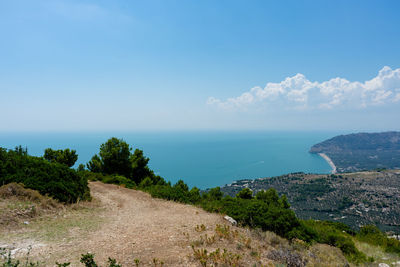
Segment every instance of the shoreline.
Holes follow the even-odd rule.
[[[331,173],[333,174],[337,173],[337,169],[335,165],[331,159],[324,153],[318,153],[318,155],[319,155],[324,159],[325,159],[332,169]]]

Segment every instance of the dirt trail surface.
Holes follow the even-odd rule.
[[[92,196],[99,207],[78,219],[89,223],[93,222],[93,227],[85,225],[85,222],[77,222],[76,218],[69,221],[67,217],[75,217],[67,213],[60,219],[66,221],[59,223],[67,229],[63,235],[53,234],[49,241],[42,237],[50,235],[45,231],[51,231],[51,225],[46,229],[29,228],[16,230],[9,234],[14,245],[19,251],[16,255],[24,253],[27,245],[32,245],[31,256],[45,262],[45,266],[54,266],[55,261],[64,262],[71,262],[71,266],[81,266],[78,261],[82,253],[90,252],[95,254],[95,260],[103,266],[109,257],[114,258],[124,266],[134,266],[134,259],[138,258],[144,266],[150,265],[154,258],[161,260],[168,266],[199,266],[187,256],[193,253],[187,236],[195,233],[195,226],[203,224],[208,228],[215,228],[215,224],[224,224],[223,216],[208,213],[196,207],[154,198],[143,192],[93,181],[90,186]],[[57,229],[63,227],[55,225]],[[33,225],[39,222],[32,222]]]

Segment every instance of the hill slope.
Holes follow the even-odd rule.
[[[164,262],[164,266],[201,266],[200,259],[206,257],[209,265],[217,263],[221,266],[232,266],[237,262],[241,266],[259,266],[263,265],[273,266],[278,263],[286,264],[290,263],[294,266],[303,266],[306,262],[318,266],[343,266],[347,263],[340,250],[326,245],[318,244],[308,247],[296,242],[292,244],[270,232],[261,232],[228,225],[221,215],[210,213],[193,206],[152,198],[146,193],[100,182],[91,182],[90,187],[94,203],[85,203],[63,209],[55,216],[42,217],[29,221],[29,224],[20,223],[18,227],[1,227],[0,232],[0,247],[9,247],[17,258],[26,255],[28,246],[32,246],[31,258],[38,260],[45,266],[53,266],[55,262],[71,262],[71,266],[82,266],[79,262],[80,255],[87,252],[95,254],[96,262],[103,267],[109,256],[115,259],[124,266],[135,266],[134,259],[140,259],[140,266],[155,266],[153,261]],[[204,255],[203,248],[207,249],[208,254]]]
[[[400,171],[395,170],[393,171],[371,172],[347,173],[338,175],[322,175],[297,173],[275,177],[250,180],[241,180],[221,188],[222,191],[232,196],[239,192],[243,188],[247,187],[256,192],[263,189],[274,188],[281,194],[285,194],[288,198],[294,210],[299,217],[305,219],[332,220],[342,222],[356,228],[361,225],[372,224],[378,225],[382,230],[400,233],[400,208],[398,204],[400,201]]]
[[[323,153],[329,156],[337,168],[337,172],[350,172],[366,170],[371,170],[380,168],[395,169],[400,168],[400,132],[384,132],[382,133],[361,133],[337,136],[328,140],[322,142],[311,147],[310,152],[313,153]]]

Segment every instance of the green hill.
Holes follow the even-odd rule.
[[[311,147],[310,153],[324,153],[331,158],[331,159],[336,166],[338,172],[351,172],[367,170],[384,169],[400,169],[400,132],[384,132],[380,133],[361,133],[337,136],[317,144]]]

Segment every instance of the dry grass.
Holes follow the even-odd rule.
[[[26,188],[22,184],[14,183],[10,183],[0,187],[0,198],[5,199],[17,199],[23,201],[27,201],[38,204],[43,208],[57,208],[61,205],[57,201],[49,197],[41,195],[38,191]]]
[[[307,266],[314,266],[339,267],[346,266],[347,261],[340,250],[340,249],[324,244],[314,244],[309,250],[309,254],[308,261],[309,259]]]
[[[30,220],[39,216],[54,213],[64,206],[55,200],[46,196],[43,196],[38,192],[34,190],[25,188],[21,184],[13,183],[8,184],[0,187],[0,225],[10,227],[14,226],[23,221]]]
[[[0,246],[10,250],[14,253],[16,257],[24,257],[31,246],[32,251],[39,251],[50,243],[58,242],[65,246],[73,239],[85,237],[89,233],[98,227],[101,221],[98,215],[100,209],[98,201],[84,202],[66,205],[46,196],[40,195],[37,191],[25,188],[20,184],[12,183],[0,187],[0,227]],[[46,266],[42,253],[39,253],[40,256],[36,258]],[[44,257],[52,258],[51,254]]]
[[[366,254],[366,255],[371,256],[375,259],[375,262],[384,263],[389,264],[389,265],[394,263],[400,261],[400,257],[397,255],[393,253],[388,253],[384,251],[381,247],[379,247],[362,242],[357,241],[359,240],[354,240],[355,244],[358,249]]]
[[[197,262],[198,266],[325,266],[329,267],[340,266],[346,266],[347,261],[339,249],[327,245],[317,244],[311,246],[300,240],[294,240],[291,242],[278,236],[271,232],[266,232],[256,229],[244,228],[218,224],[213,227],[209,227],[199,232],[200,226],[195,227],[196,233],[188,238],[188,243],[193,248],[190,257],[191,262]]]

